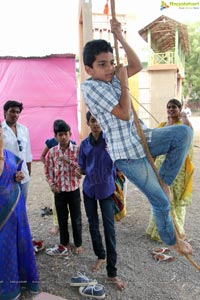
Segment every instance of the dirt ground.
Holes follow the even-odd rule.
[[[82,206],[83,226],[83,246],[85,250],[81,257],[71,254],[68,259],[51,257],[45,254],[45,252],[38,254],[36,259],[40,277],[40,287],[41,291],[54,294],[69,300],[79,300],[84,298],[78,293],[78,288],[70,287],[69,283],[72,276],[76,275],[77,271],[84,272],[88,277],[95,278],[105,286],[107,300],[186,300],[190,299],[199,300],[200,296],[200,274],[185,258],[174,253],[176,260],[170,263],[163,262],[159,263],[155,262],[151,255],[151,249],[159,244],[148,239],[145,234],[145,230],[147,226],[150,211],[150,207],[145,197],[140,193],[136,187],[128,182],[127,199],[127,216],[120,222],[116,223],[118,261],[117,265],[119,276],[128,284],[124,292],[116,291],[115,286],[106,282],[106,270],[104,268],[96,273],[91,273],[90,268],[95,259],[92,248],[84,209]],[[33,237],[37,239],[43,239],[45,243],[45,247],[49,247],[59,242],[59,236],[54,237],[49,233],[52,226],[52,216],[41,217],[41,208],[52,205],[53,196],[49,188],[44,175],[43,166],[41,162],[34,162],[32,168],[32,177],[30,183],[29,195],[27,207],[30,225]],[[194,251],[193,259],[200,265],[200,220],[199,216],[200,208],[200,121],[195,130],[195,137],[194,158],[195,164],[194,183],[193,204],[187,210],[186,222],[185,227],[187,236],[191,241]],[[20,299],[23,300],[28,300],[32,299],[29,294],[23,294]]]

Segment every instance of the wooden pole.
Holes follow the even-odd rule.
[[[118,67],[120,63],[119,55],[118,46],[118,42],[114,34],[114,45],[116,57],[116,62]],[[115,6],[115,2],[114,0],[110,0],[111,5],[111,9],[112,19],[116,19]]]

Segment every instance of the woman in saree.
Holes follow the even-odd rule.
[[[171,190],[171,213],[174,221],[179,232],[184,239],[185,237],[185,232],[184,228],[186,212],[186,207],[192,203],[192,180],[194,168],[193,163],[193,146],[191,145],[189,152],[187,156],[184,164],[180,170],[179,173],[170,188]],[[167,104],[167,110],[168,118],[166,122],[160,123],[158,127],[171,126],[176,126],[182,124],[192,127],[192,126],[185,113],[181,112],[182,104],[176,99],[170,99]],[[162,242],[159,236],[154,219],[152,213],[151,213],[148,227],[146,231],[148,237],[159,242]],[[156,167],[159,168],[166,156],[163,155],[156,158],[155,163]]]
[[[18,299],[23,288],[27,289],[31,292],[38,293],[39,288],[38,281],[39,281],[38,276],[34,251],[29,227],[24,198],[21,190],[20,183],[24,176],[21,170],[22,161],[9,151],[3,148],[2,129],[0,122],[0,247],[1,251],[0,258],[0,300],[11,300]]]

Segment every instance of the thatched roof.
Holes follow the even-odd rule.
[[[175,47],[175,35],[176,29],[178,26],[179,41],[182,45],[182,47],[185,52],[185,53],[189,53],[189,44],[187,26],[170,18],[163,15],[162,15],[151,23],[139,31],[139,33],[146,42],[147,38],[148,30],[152,31],[151,32],[151,48],[156,52],[166,52],[170,50]]]

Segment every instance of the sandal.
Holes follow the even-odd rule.
[[[49,207],[45,207],[41,209],[41,216],[44,217],[46,215],[53,215],[53,210]]]
[[[33,240],[32,241],[32,245],[33,243],[34,250],[36,254],[41,251],[43,251],[45,248],[43,242],[45,241],[41,240],[37,240],[39,241]]]
[[[162,248],[153,248],[152,253],[151,251],[152,255],[161,254],[169,254],[170,250],[171,249],[167,248],[163,247],[164,248],[160,247]]]
[[[158,263],[163,261],[168,262],[173,262],[175,259],[176,258],[170,255],[162,254],[157,254],[153,256],[155,257],[154,258]]]

